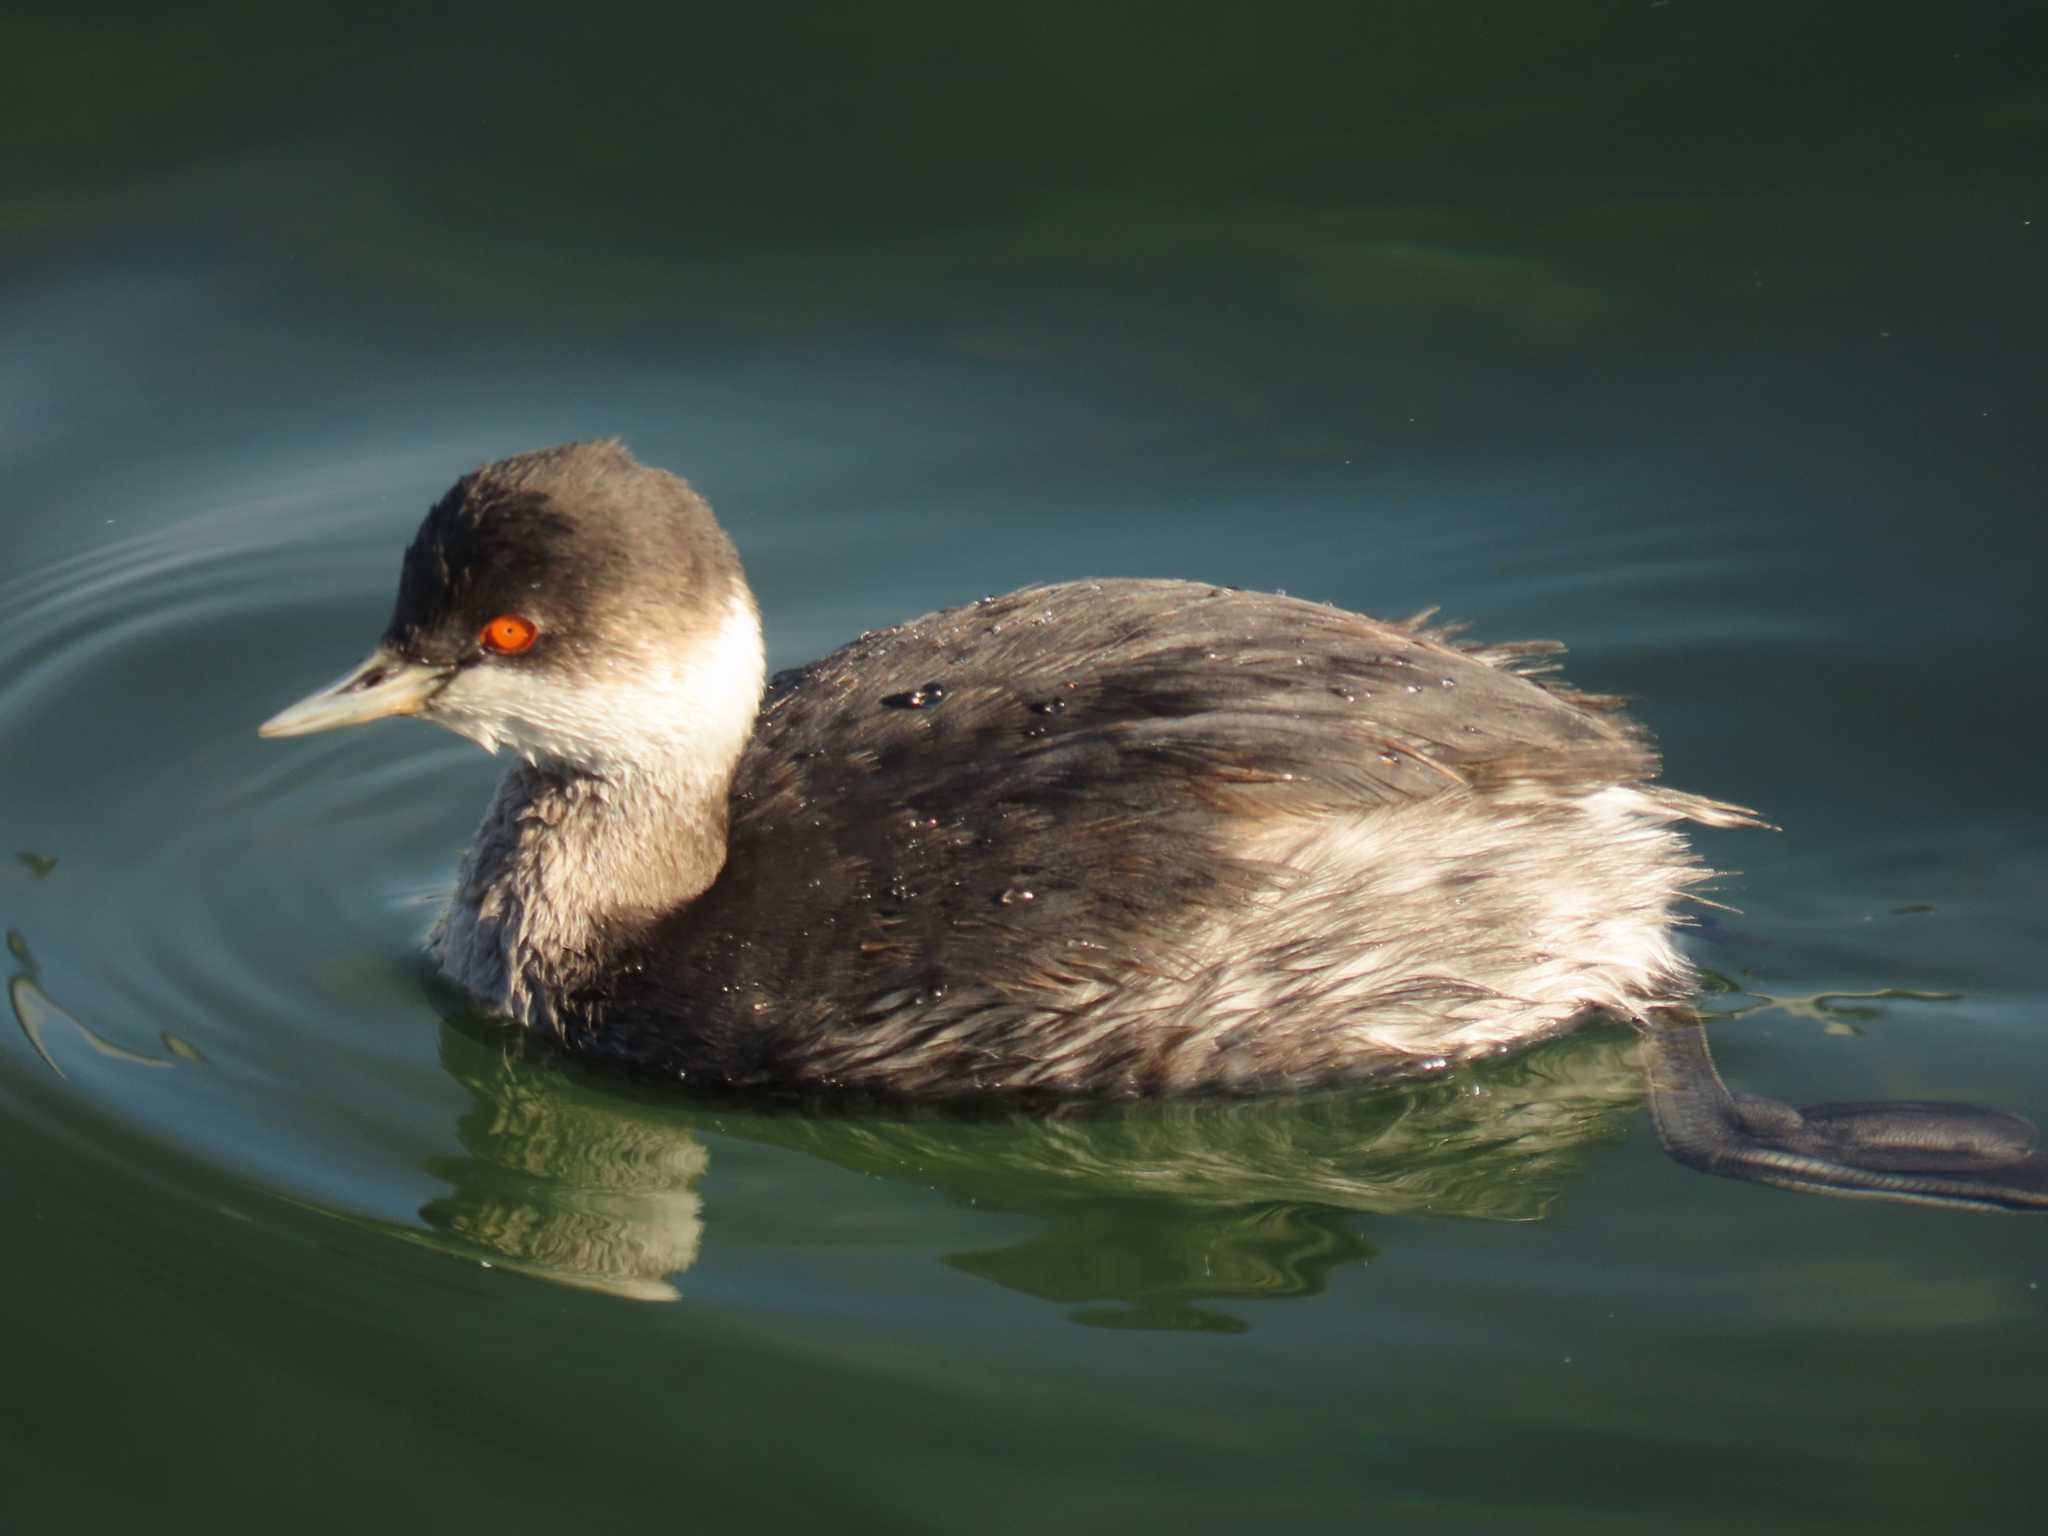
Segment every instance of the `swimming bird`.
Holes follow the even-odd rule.
[[[1569,689],[1550,673],[1555,644],[1473,645],[1423,617],[1393,624],[1314,602],[1178,580],[1087,581],[1024,589],[882,629],[765,683],[760,615],[732,544],[688,483],[603,440],[518,455],[468,473],[430,509],[405,554],[391,622],[362,664],[260,727],[279,737],[413,714],[512,756],[430,942],[443,972],[483,1007],[577,1052],[687,1082],[752,1092],[860,1093],[938,1099],[1264,1092],[1439,1070],[1610,1014],[1641,1024],[1665,1141],[1686,1161],[1797,1186],[1975,1204],[2029,1204],[2041,1169],[2024,1120],[1957,1106],[1832,1106],[1820,1139],[1724,1090],[1681,1008],[1694,983],[1671,932],[1709,873],[1678,827],[1757,825],[1748,809],[1658,785],[1655,749],[1614,700]]]

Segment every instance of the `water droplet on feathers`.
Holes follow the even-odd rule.
[[[911,690],[886,696],[881,701],[885,707],[904,709],[921,710],[937,706],[945,698],[945,688],[941,682],[933,681]]]

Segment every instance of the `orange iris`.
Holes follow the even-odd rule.
[[[517,654],[528,650],[536,641],[539,631],[537,624],[522,616],[507,613],[495,617],[484,626],[480,641],[487,649],[500,654]]]

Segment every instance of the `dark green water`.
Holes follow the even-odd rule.
[[[1400,614],[1438,603],[1491,638],[1565,638],[1578,682],[1637,696],[1678,784],[1760,806],[1784,832],[1712,835],[1709,857],[1745,872],[1691,946],[1729,984],[1716,1046],[1732,1080],[1785,1099],[1940,1095],[2048,1115],[2042,789],[2047,30],[2033,5],[1371,4],[834,7],[598,12],[15,8],[0,29],[0,507],[0,925],[14,931],[14,1025],[0,1017],[0,1529],[607,1529],[1883,1531],[2039,1529],[2048,1222],[1818,1200],[1698,1177],[1660,1156],[1637,1101],[1627,1032],[1598,1031],[1418,1090],[979,1124],[813,1119],[626,1091],[442,1024],[417,949],[495,770],[466,744],[416,726],[259,744],[254,722],[358,657],[383,621],[400,546],[432,495],[483,457],[604,432],[696,480],[736,535],[783,665],[872,625],[1025,582],[1110,573],[1194,576]]]

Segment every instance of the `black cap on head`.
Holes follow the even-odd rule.
[[[678,476],[639,464],[617,439],[563,445],[498,461],[461,478],[430,510],[406,552],[386,645],[412,659],[448,666],[477,655],[482,627],[500,615],[515,614],[535,621],[542,635],[529,657],[537,662],[646,637],[650,622],[674,641],[719,622],[738,584],[739,560],[702,499]]]

